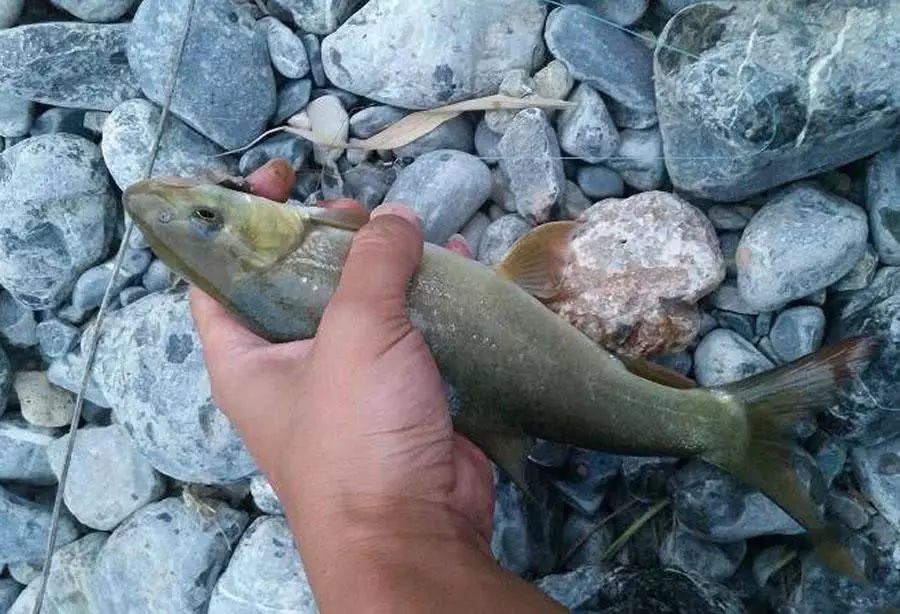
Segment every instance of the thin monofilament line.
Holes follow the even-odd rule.
[[[84,362],[84,369],[79,387],[69,432],[69,438],[60,474],[51,517],[51,521],[40,582],[32,614],[40,614],[47,588],[57,539],[65,488],[74,449],[74,444],[84,404],[84,400],[99,342],[101,326],[111,300],[112,290],[122,266],[134,225],[126,216],[125,229],[115,261],[111,277],[108,282],[96,317]],[[191,24],[196,0],[188,0],[188,13],[171,69],[166,99],[163,105],[143,175],[144,180],[151,177],[158,153],[172,101],[177,86],[178,76]]]

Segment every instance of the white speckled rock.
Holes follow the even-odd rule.
[[[21,371],[16,374],[13,384],[14,389],[18,398],[23,418],[32,424],[41,427],[62,427],[70,424],[75,406],[75,397],[70,392],[55,386],[49,382],[44,372],[38,371]]]
[[[725,329],[717,329],[705,336],[696,349],[694,359],[694,371],[697,382],[703,386],[716,386],[732,383],[774,368],[774,364],[748,341],[734,331]]]
[[[349,135],[349,117],[340,99],[332,95],[326,95],[317,98],[308,104],[306,111],[309,118],[310,127],[315,137],[329,143],[346,143]],[[343,149],[326,147],[318,144],[314,146],[315,157],[317,162],[324,165],[332,163],[338,159],[343,153]]]
[[[738,286],[742,295],[750,305],[764,311],[776,309],[793,300],[807,296],[837,281],[851,270],[865,252],[868,233],[868,220],[865,212],[856,205],[810,184],[801,183],[782,190],[762,208],[746,227],[737,251]]]
[[[254,503],[259,510],[268,515],[284,515],[284,509],[269,481],[262,475],[256,475],[252,477],[250,484],[250,490]]]
[[[317,609],[311,588],[287,523],[283,517],[262,516],[253,522],[243,536],[228,566],[215,587],[208,610],[208,614],[248,614],[252,612],[278,614],[316,614]]]
[[[657,127],[644,130],[621,130],[619,146],[615,154],[604,163],[620,174],[625,183],[640,191],[655,190],[662,186],[666,177],[666,171],[661,134]]]
[[[696,336],[701,317],[695,303],[716,288],[725,277],[725,266],[715,233],[709,221],[699,210],[675,195],[663,192],[646,192],[624,199],[610,199],[597,203],[582,216],[583,223],[575,233],[564,275],[563,299],[549,302],[549,306],[593,339],[609,348],[631,355],[651,355],[684,349]]]
[[[569,93],[574,85],[574,80],[564,63],[554,59],[550,61],[547,65],[537,72],[532,78],[535,92],[541,97],[553,99],[564,99]]]
[[[94,529],[105,531],[112,530],[131,514],[145,505],[162,497],[165,487],[165,482],[144,457],[138,454],[124,428],[117,424],[106,427],[80,429],[76,437],[72,462],[64,494],[64,501],[68,510],[83,524]],[[54,472],[59,476],[70,436],[65,435],[54,442],[48,449],[48,457]]]
[[[322,58],[326,74],[334,86],[381,102],[411,109],[431,108],[452,102],[495,93],[505,74],[511,69],[520,68],[530,73],[542,62],[544,49],[541,37],[546,11],[543,3],[537,0],[493,0],[489,2],[448,2],[444,0],[371,0],[322,43]],[[453,31],[453,44],[448,44],[447,33]]]
[[[608,112],[601,96],[589,86],[582,84],[576,88],[569,101],[575,103],[575,107],[563,110],[558,119],[558,127],[560,146],[568,154],[579,157],[589,163],[597,164],[615,153],[619,146],[619,134]]]

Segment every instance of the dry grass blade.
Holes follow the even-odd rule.
[[[621,514],[630,509],[637,503],[637,500],[633,500],[615,510],[603,518],[594,525],[589,532],[584,535],[569,551],[564,554],[562,562],[567,563],[575,553],[583,547],[592,536],[596,534],[599,530]]]
[[[654,517],[671,503],[670,498],[665,498],[656,503],[636,520],[607,548],[602,557],[603,561],[608,561],[645,525]]]

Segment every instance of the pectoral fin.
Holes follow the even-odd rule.
[[[511,431],[490,431],[468,428],[464,425],[456,424],[457,430],[467,437],[485,453],[489,459],[509,475],[510,479],[528,496],[533,497],[533,489],[531,485],[534,469],[529,466],[528,455],[534,443],[533,439],[519,432]]]
[[[498,274],[512,281],[537,298],[547,300],[551,299],[558,295],[562,289],[563,275],[568,256],[571,237],[579,224],[567,221],[544,224],[534,229],[516,242],[504,258],[495,268]]]

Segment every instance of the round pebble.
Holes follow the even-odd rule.
[[[71,424],[75,406],[75,397],[69,392],[53,385],[49,382],[44,372],[38,371],[21,371],[16,374],[13,384],[14,389],[19,401],[20,409],[23,417],[31,424],[42,427],[62,427]]]
[[[776,319],[769,334],[773,349],[784,362],[791,362],[816,351],[821,347],[825,334],[826,316],[820,307],[803,306],[784,310]]]

